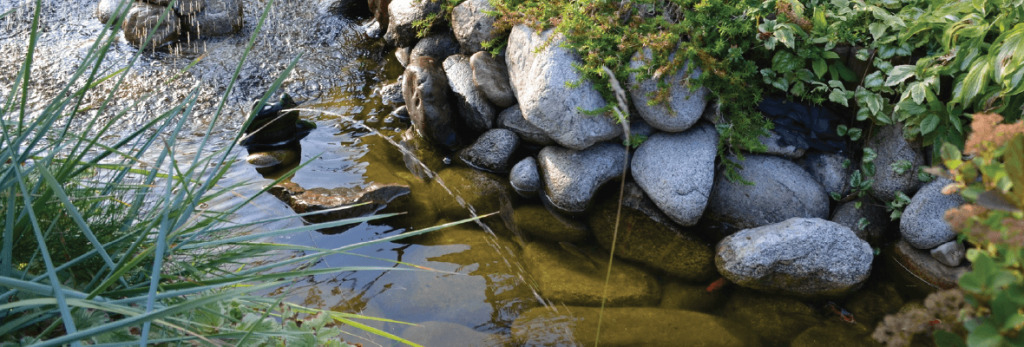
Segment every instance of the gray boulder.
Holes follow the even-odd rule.
[[[100,0],[96,8],[95,15],[98,20],[103,24],[107,24],[108,20],[112,17],[117,8],[119,4],[122,0],[104,0]],[[123,0],[126,4],[130,7],[134,1],[131,0]]]
[[[701,217],[708,202],[708,198],[713,186],[715,157],[717,152],[718,134],[711,126],[702,125],[681,133],[659,133],[653,135],[640,145],[633,158],[631,168],[632,175],[638,184],[662,211],[677,223],[687,226],[696,224]]]
[[[850,163],[844,167],[844,162],[848,162],[849,158],[841,154],[829,153],[813,151],[803,156],[799,162],[801,166],[817,180],[823,187],[827,193],[836,193],[842,196],[846,196],[850,191],[849,180],[850,176],[854,170],[854,165]]]
[[[495,11],[494,7],[489,3],[489,0],[467,0],[455,7],[452,11],[452,17],[451,26],[454,33],[462,47],[462,52],[466,54],[472,54],[476,52],[484,50],[481,44],[495,39],[494,26],[494,17],[486,13]]]
[[[944,195],[941,191],[943,187],[953,182],[951,180],[940,178],[924,186],[913,197],[904,210],[900,222],[900,231],[903,238],[913,246],[919,249],[930,249],[954,239],[956,235],[951,226],[944,220],[945,211],[959,206],[965,202],[959,194]]]
[[[411,55],[412,47],[398,47],[395,52],[395,56],[397,60],[402,67],[406,67],[409,63],[411,59]]]
[[[172,12],[168,13],[167,17],[161,24],[160,20],[165,8],[160,6],[141,2],[136,2],[129,11],[123,25],[123,32],[125,40],[136,47],[142,46],[148,34],[153,31],[152,38],[147,47],[153,49],[176,40],[179,36],[180,27],[178,16]],[[160,23],[159,28],[156,26]]]
[[[881,201],[892,201],[896,195],[899,190],[910,197],[922,184],[917,177],[917,168],[924,164],[924,158],[920,151],[920,144],[908,141],[903,135],[903,124],[895,124],[877,128],[877,134],[868,140],[866,146],[871,148],[878,154],[874,162],[876,170],[870,195]],[[909,170],[900,175],[892,169],[893,164],[902,165],[910,164]]]
[[[447,78],[443,70],[430,57],[421,57],[411,62],[404,73],[402,89],[408,112],[415,128],[418,133],[429,140],[451,149],[455,148],[459,144],[451,109],[448,99],[449,86]]]
[[[761,155],[747,155],[745,160],[739,163],[744,167],[738,171],[743,178],[753,183],[752,185],[727,180],[723,172],[719,172],[715,179],[716,184],[712,190],[707,209],[709,216],[716,220],[732,224],[738,228],[750,228],[784,221],[792,217],[827,218],[829,211],[829,198],[819,183],[808,173],[798,165],[783,158]]]
[[[462,55],[453,55],[445,59],[443,65],[451,89],[454,94],[455,104],[459,114],[466,125],[472,130],[478,132],[483,132],[493,127],[497,111],[474,85],[468,56]]]
[[[950,267],[956,267],[960,265],[964,259],[966,252],[965,246],[961,243],[956,241],[950,241],[938,246],[930,251],[930,255],[938,261],[943,264]]]
[[[387,7],[389,25],[388,23],[384,37],[388,44],[399,47],[411,46],[417,40],[417,29],[414,28],[414,22],[427,20],[428,16],[441,14],[441,1],[409,0],[392,0]]]
[[[687,74],[686,70],[690,62],[687,62],[675,73],[670,76],[664,76],[659,80],[668,84],[669,99],[664,102],[651,105],[652,98],[658,91],[659,79],[649,78],[639,81],[639,73],[630,73],[628,81],[629,91],[638,114],[650,125],[657,129],[668,132],[678,132],[688,129],[700,118],[707,104],[708,89],[703,86],[691,92],[688,81],[699,77],[701,73],[700,69],[695,67],[691,74]],[[634,69],[640,69],[649,64],[653,58],[650,48],[646,48],[635,54],[631,60],[630,67]],[[672,53],[668,59],[674,59],[676,54]]]
[[[604,184],[616,178],[620,177],[623,171],[625,149],[622,145],[610,143],[600,143],[581,151],[552,146],[545,147],[539,153],[537,158],[545,190],[545,195],[552,205],[560,210],[573,213],[582,212],[586,209],[598,188]]]
[[[888,229],[890,221],[889,214],[886,210],[884,204],[879,202],[868,196],[866,196],[860,199],[843,203],[836,208],[830,220],[850,228],[860,238],[874,245],[883,241],[883,237]],[[862,217],[867,224],[862,226],[861,222]],[[856,208],[859,201],[861,208]]]
[[[564,41],[564,37],[552,28],[538,34],[526,25],[518,25],[511,30],[506,57],[510,80],[524,118],[529,122],[541,129],[560,145],[575,150],[582,150],[598,142],[617,138],[623,129],[607,114],[597,115],[588,114],[584,111],[600,109],[606,105],[605,100],[590,82],[584,81],[577,86],[569,87],[569,83],[578,83],[583,79],[572,65],[581,61],[575,56],[560,46]]]
[[[442,62],[450,56],[459,53],[459,44],[451,34],[447,32],[442,32],[429,35],[417,41],[409,53],[409,59],[413,60],[421,56],[427,56],[432,57],[435,61]]]
[[[524,197],[534,197],[541,188],[541,181],[536,160],[532,157],[527,157],[516,164],[512,167],[509,178],[511,187],[520,195]]]
[[[524,141],[543,146],[554,144],[554,141],[542,130],[527,121],[523,117],[518,105],[514,105],[502,111],[498,116],[498,126],[511,130],[521,137]]]
[[[501,108],[508,108],[516,103],[515,96],[509,83],[508,70],[503,61],[495,60],[488,52],[476,52],[470,58],[470,65],[472,70],[474,86],[491,102],[495,105]]]
[[[510,161],[519,144],[519,138],[510,130],[497,128],[489,130],[483,134],[471,145],[460,152],[459,157],[465,162],[471,166],[493,172],[508,172],[511,165]]]
[[[397,82],[380,87],[380,95],[382,100],[385,105],[400,105],[406,103],[402,94],[402,83],[401,78]]]
[[[189,33],[197,37],[205,37],[229,35],[237,32],[243,27],[243,4],[242,0],[207,0],[203,10],[192,15],[187,16],[183,22]]]
[[[868,243],[858,238],[850,229],[836,223],[816,218],[793,218],[783,222],[740,231],[723,239],[716,248],[715,263],[720,273],[729,280],[742,286],[758,290],[782,293],[805,297],[840,296],[856,288],[869,276],[874,253]]]
[[[187,16],[195,14],[203,10],[208,0],[177,0],[174,7],[174,11],[180,16],[184,18]]]

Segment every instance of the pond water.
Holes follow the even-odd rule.
[[[362,224],[341,233],[314,232],[278,238],[272,241],[331,248],[501,210],[503,214],[401,242],[377,244],[346,255],[329,256],[316,266],[391,266],[395,270],[349,272],[311,277],[274,293],[301,304],[409,322],[417,326],[370,321],[366,324],[429,346],[554,344],[569,345],[591,341],[593,336],[575,336],[566,324],[573,312],[580,322],[592,323],[587,310],[549,301],[538,290],[537,278],[557,267],[590,263],[587,277],[604,278],[600,258],[608,255],[593,240],[572,245],[546,243],[522,234],[512,215],[532,211],[546,217],[540,201],[515,197],[505,178],[445,162],[448,155],[420,145],[413,158],[426,164],[441,179],[424,179],[396,147],[409,123],[387,115],[395,106],[382,104],[379,87],[394,82],[402,70],[381,40],[367,36],[367,25],[328,14],[318,1],[277,0],[250,56],[243,65],[237,87],[227,96],[225,112],[216,127],[214,147],[227,147],[243,121],[252,99],[260,97],[292,59],[302,54],[297,66],[282,87],[307,109],[300,116],[318,125],[301,143],[301,158],[308,164],[287,180],[306,188],[363,188],[375,183],[395,183],[410,186],[412,194],[400,207],[408,214],[378,222]],[[920,284],[891,276],[879,265],[866,288],[837,303],[855,314],[856,322],[845,322],[821,301],[805,301],[756,293],[731,286],[710,292],[706,290],[712,280],[691,283],[632,264],[644,273],[654,274],[658,293],[641,305],[703,312],[711,316],[660,316],[665,312],[610,310],[600,338],[608,344],[628,345],[666,343],[681,334],[718,334],[718,330],[700,330],[710,317],[723,317],[741,330],[727,332],[769,345],[867,344],[875,323],[924,291]],[[144,54],[116,95],[126,98],[152,92],[156,95],[135,109],[123,123],[125,128],[137,126],[197,88],[200,94],[196,115],[179,141],[181,154],[190,155],[222,96],[267,0],[246,1],[243,32],[229,37],[208,39],[176,55],[158,52]],[[97,0],[79,1],[43,0],[43,27],[33,78],[34,100],[43,100],[61,87],[102,28],[92,15]],[[0,21],[0,91],[5,96],[24,54],[32,1],[2,0],[0,12],[14,11]],[[238,162],[222,183],[246,183],[233,195],[210,206],[216,208],[236,203],[272,181],[244,162],[245,150],[237,147],[233,154]],[[236,223],[294,214],[286,204],[266,194],[237,214]],[[103,67],[111,72],[126,65],[136,50],[122,41],[113,48]],[[561,260],[530,268],[523,250],[538,247],[555,250]],[[367,346],[397,344],[352,327],[344,339]],[[644,330],[632,325],[654,325],[665,317],[680,320],[659,332]],[[262,226],[260,230],[274,230],[302,224],[295,218]],[[102,84],[86,103],[98,103],[111,86]],[[168,81],[196,58],[200,61],[174,81]],[[606,189],[598,199],[615,199],[616,189]],[[567,224],[587,224],[588,216],[583,214]],[[715,232],[704,232],[708,245],[718,240]],[[530,312],[531,320],[513,324],[524,312]],[[513,330],[540,325],[525,334]],[[117,109],[128,104],[112,99]],[[395,263],[416,264],[420,269]]]

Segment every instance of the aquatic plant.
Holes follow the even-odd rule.
[[[239,224],[230,222],[231,215],[256,197],[251,195],[224,209],[211,208],[210,203],[227,195],[237,194],[237,186],[220,184],[237,155],[233,146],[211,149],[210,140],[242,66],[273,4],[268,3],[193,156],[176,152],[176,143],[187,120],[194,115],[198,90],[138,128],[110,136],[135,106],[116,111],[108,105],[126,76],[145,51],[144,44],[125,68],[106,75],[99,66],[116,39],[128,7],[123,5],[100,33],[64,88],[39,104],[30,97],[35,45],[39,37],[41,1],[36,0],[25,60],[0,109],[0,310],[0,345],[175,344],[347,345],[338,337],[341,325],[348,325],[409,344],[413,343],[365,325],[356,319],[377,319],[341,312],[306,308],[261,294],[313,275],[365,269],[395,271],[394,267],[312,267],[317,260],[331,254],[344,254],[357,247],[417,235],[444,227],[440,226],[332,249],[266,243],[267,238],[383,218],[389,214],[262,232],[251,232],[260,224],[298,216],[290,216]],[[96,107],[86,107],[82,101],[101,84],[113,84],[105,100]],[[296,59],[262,97],[261,106],[281,86]],[[302,253],[282,260],[268,261],[273,256],[295,251]],[[126,101],[136,106],[153,94],[143,94]]]

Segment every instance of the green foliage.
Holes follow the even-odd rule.
[[[418,1],[436,2],[440,2],[441,10],[439,13],[429,13],[425,18],[413,21],[412,26],[418,38],[422,38],[427,36],[437,28],[450,26],[452,12],[455,7],[465,0],[420,0]]]
[[[955,181],[943,191],[949,193],[958,190],[969,203],[946,212],[946,220],[977,248],[969,250],[967,256],[972,263],[972,271],[960,277],[959,286],[967,295],[967,300],[976,310],[963,318],[963,325],[968,332],[966,336],[967,346],[1014,346],[1024,345],[1024,276],[1022,264],[1024,260],[1024,121],[1013,124],[999,124],[1003,118],[997,115],[976,114],[972,126],[973,132],[968,139],[965,152],[973,156],[966,160],[957,147],[947,143],[941,147],[941,156],[949,177]]]

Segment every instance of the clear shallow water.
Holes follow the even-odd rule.
[[[284,90],[303,103],[302,107],[325,112],[303,112],[301,117],[318,125],[301,143],[303,161],[309,163],[288,180],[306,188],[362,188],[378,182],[410,185],[412,198],[404,216],[362,225],[338,234],[314,232],[280,237],[272,241],[329,248],[380,238],[469,216],[467,201],[481,214],[496,211],[503,194],[517,207],[538,203],[512,198],[502,178],[440,163],[442,154],[427,150],[416,154],[444,179],[444,184],[416,177],[391,141],[399,142],[407,123],[386,117],[392,107],[383,105],[375,91],[402,72],[380,41],[367,37],[363,25],[324,13],[310,1],[278,0],[247,62],[243,65],[237,86],[226,98],[225,111],[215,129],[213,148],[226,148],[239,129],[252,99],[259,97],[293,58],[302,55],[292,75],[284,82]],[[521,250],[528,241],[505,228],[501,218],[487,218],[488,231],[471,223],[409,240],[371,245],[347,255],[329,256],[315,266],[388,266],[395,270],[347,272],[311,277],[273,293],[302,304],[416,323],[420,327],[367,321],[368,325],[430,345],[514,344],[510,337],[512,322],[526,309],[548,305],[535,289],[534,276],[524,270]],[[858,316],[858,324],[845,324],[818,303],[762,295],[730,287],[702,297],[706,283],[688,283],[665,276],[658,277],[663,296],[655,306],[677,308],[687,300],[706,300],[700,311],[727,318],[763,335],[768,344],[784,344],[811,326],[824,332],[822,340],[860,345],[883,313],[893,310],[893,296],[913,297],[910,281],[877,281],[843,303]],[[237,35],[209,40],[185,49],[185,54],[145,53],[112,100],[115,108],[127,107],[130,97],[156,93],[128,115],[122,126],[128,129],[150,119],[198,87],[198,109],[178,143],[180,154],[192,155],[225,90],[266,0],[246,1],[245,28]],[[46,0],[42,33],[33,76],[33,103],[53,95],[65,83],[102,27],[91,17],[96,1]],[[26,48],[27,0],[0,1],[0,14],[14,8],[14,13],[0,20],[0,95],[6,96]],[[211,203],[210,208],[227,208],[272,181],[244,162],[245,150],[237,147],[231,154],[237,162],[222,184],[245,183],[224,199]],[[235,216],[234,222],[242,223],[295,214],[284,203],[269,195],[262,195]],[[110,73],[126,65],[136,50],[122,42],[113,47],[103,66]],[[346,340],[366,345],[393,345],[391,341],[352,328]],[[252,232],[276,230],[303,224],[297,217],[260,226]],[[86,104],[98,103],[113,86],[107,83],[86,97]],[[562,331],[553,330],[543,341],[570,343]],[[167,82],[196,58],[199,62],[175,81]],[[623,327],[608,326],[604,331],[629,335]],[[398,261],[430,269],[413,271]],[[372,134],[354,121],[376,129],[381,135]],[[877,265],[874,278],[888,276]],[[568,312],[563,305],[550,305],[551,309]]]

